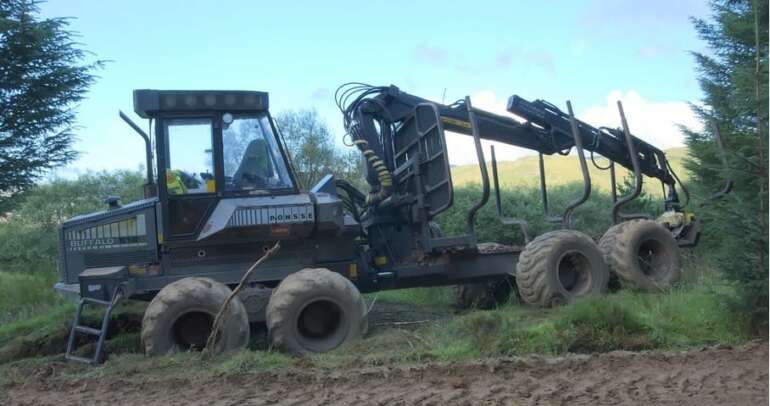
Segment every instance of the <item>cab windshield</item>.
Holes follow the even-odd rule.
[[[224,124],[222,135],[225,190],[230,191],[270,189],[284,189],[293,187],[286,165],[281,154],[267,114],[263,113],[254,115],[238,116],[233,117],[230,125]]]

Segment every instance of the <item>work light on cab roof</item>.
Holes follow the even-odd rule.
[[[187,90],[161,90],[142,89],[133,91],[134,109],[137,115],[143,118],[152,118],[156,113],[171,112],[190,112],[210,110],[215,111],[230,111],[234,112],[245,111],[265,111],[269,109],[268,93],[256,91],[209,91]]]

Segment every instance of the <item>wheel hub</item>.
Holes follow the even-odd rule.
[[[301,335],[310,339],[324,339],[329,337],[335,333],[340,327],[342,318],[342,309],[335,303],[328,300],[319,300],[309,303],[300,313],[297,326]]]
[[[591,277],[590,266],[590,262],[584,254],[578,251],[570,251],[562,255],[558,263],[558,275],[559,281],[564,289],[571,294],[576,295],[583,294],[586,290],[590,288]]]
[[[653,239],[649,239],[640,243],[637,255],[637,260],[640,268],[644,275],[650,277],[654,278],[658,275],[666,271],[671,261],[668,252],[660,241]]]
[[[172,327],[172,332],[174,340],[181,350],[202,350],[205,346],[213,325],[213,316],[205,312],[199,311],[193,311],[184,314],[175,321]]]

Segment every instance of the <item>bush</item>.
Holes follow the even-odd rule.
[[[13,212],[0,219],[0,323],[6,323],[32,316],[63,305],[67,301],[54,292],[52,287],[56,279],[56,262],[58,250],[58,227],[62,221],[77,215],[105,209],[104,198],[109,195],[122,196],[122,202],[130,202],[141,198],[144,179],[140,171],[116,171],[85,174],[74,180],[56,179],[46,184],[40,185],[22,195]]]
[[[462,318],[458,322],[456,328],[458,333],[466,336],[472,346],[483,354],[493,354],[497,351],[500,344],[499,342],[503,329],[508,329],[508,321],[501,312],[479,311]]]
[[[53,273],[57,252],[57,234],[56,230],[12,219],[6,223],[0,223],[0,270],[23,272],[46,272]]]
[[[63,221],[76,215],[83,214],[106,209],[103,199],[109,195],[120,195],[122,204],[142,198],[143,174],[139,171],[122,171],[89,173],[74,180],[56,179],[48,183],[40,185],[22,195],[15,209],[0,220],[0,271],[52,271],[55,267],[58,237],[57,228]]]

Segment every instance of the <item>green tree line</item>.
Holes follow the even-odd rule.
[[[705,130],[684,129],[691,157],[686,163],[696,198],[697,213],[706,225],[700,254],[713,258],[724,275],[739,285],[745,296],[746,313],[753,315],[753,326],[758,331],[767,331],[768,311],[768,164],[768,2],[758,0],[713,0],[711,4],[712,14],[709,19],[693,19],[695,30],[708,46],[708,51],[693,53],[698,67],[698,78],[704,94],[702,105],[692,105]],[[733,182],[732,192],[718,200],[709,200],[709,196],[724,186],[728,182]],[[726,145],[725,154],[720,153],[716,143],[716,130],[722,135]]]

